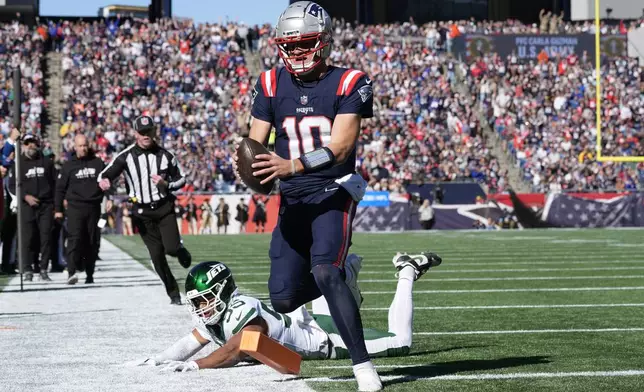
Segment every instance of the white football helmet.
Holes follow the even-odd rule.
[[[332,40],[332,21],[327,12],[317,3],[310,1],[299,1],[289,5],[279,18],[276,27],[275,43],[278,47],[278,52],[288,71],[297,75],[303,75],[309,73],[330,56]]]

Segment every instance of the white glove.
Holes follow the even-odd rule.
[[[10,210],[13,214],[17,213],[17,198],[13,197],[10,203]]]
[[[195,361],[190,361],[186,362],[180,361],[169,361],[160,371],[166,372],[170,371],[179,372],[183,372],[194,371],[199,370],[199,367]]]
[[[144,359],[139,359],[131,361],[126,362],[124,365],[126,367],[130,367],[149,366],[157,366],[161,363],[157,363],[154,359],[150,358],[142,358]]]

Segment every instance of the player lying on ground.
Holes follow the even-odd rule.
[[[165,364],[163,370],[182,372],[201,369],[230,367],[249,358],[240,349],[241,331],[259,331],[300,354],[303,359],[330,359],[349,358],[348,352],[332,320],[326,301],[321,297],[312,302],[312,315],[303,306],[288,314],[277,313],[256,298],[237,294],[237,289],[231,272],[222,262],[202,262],[191,270],[186,280],[186,292],[192,314],[201,322],[192,332],[158,355],[126,363],[130,366],[158,365]],[[429,269],[441,263],[441,258],[433,253],[426,252],[418,255],[396,254],[393,258],[393,263],[397,270],[398,284],[388,315],[389,332],[365,329],[366,346],[371,357],[404,355],[408,353],[412,343],[412,331],[413,309],[412,293],[413,283]],[[187,361],[211,341],[221,346],[208,356],[194,361]],[[348,256],[346,267],[352,269],[356,280],[362,261],[360,257],[353,254]]]

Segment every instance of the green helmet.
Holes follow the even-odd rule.
[[[191,313],[199,318],[204,324],[209,325],[217,324],[225,312],[229,302],[237,288],[233,278],[231,270],[223,263],[216,261],[209,261],[200,263],[192,268],[187,276],[185,285],[186,295],[190,308]]]

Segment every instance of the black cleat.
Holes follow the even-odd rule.
[[[429,268],[436,267],[442,263],[441,257],[434,253],[430,252],[424,252],[417,255],[409,255],[405,253],[397,253],[394,257],[392,261],[398,271],[407,266],[411,266],[415,271],[415,280],[416,280],[426,273]]]
[[[24,276],[24,280],[29,282],[33,281],[33,273],[31,272],[26,272]]]
[[[94,282],[94,280],[92,276],[87,276],[85,280],[85,284],[93,284]]]
[[[50,282],[52,281],[50,277],[48,276],[47,272],[40,272],[40,280],[42,281],[46,281]]]
[[[177,252],[177,256],[178,260],[182,267],[186,268],[186,269],[190,267],[192,259],[191,255],[188,250],[184,247],[181,247]]]
[[[171,300],[170,304],[173,305],[182,305],[181,298],[179,297],[172,297]]]

